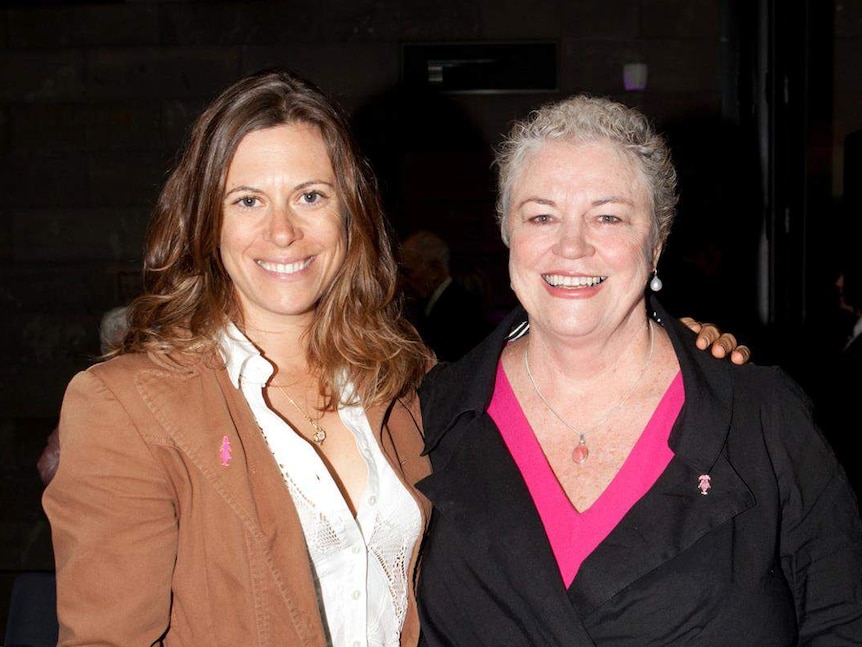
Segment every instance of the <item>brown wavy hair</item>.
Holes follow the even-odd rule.
[[[403,313],[389,228],[383,215],[375,179],[366,160],[359,153],[344,112],[314,84],[287,70],[271,69],[249,75],[224,90],[196,120],[157,201],[148,229],[143,262],[144,293],[129,305],[129,330],[117,352],[147,352],[181,358],[203,354],[217,359],[215,336],[230,320],[244,330],[242,309],[219,253],[223,198],[228,169],[240,141],[250,132],[285,124],[304,123],[319,127],[335,171],[347,238],[346,260],[317,305],[313,321],[306,333],[308,343],[307,360],[320,377],[320,388],[331,410],[342,396],[339,386],[349,382],[362,405],[380,404],[405,395],[417,386],[433,357]]]

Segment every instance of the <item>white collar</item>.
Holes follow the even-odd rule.
[[[223,358],[229,378],[235,388],[242,389],[242,382],[250,382],[262,386],[266,385],[274,372],[275,368],[270,361],[263,356],[259,350],[238,328],[233,322],[229,322],[216,336],[220,352]],[[359,404],[352,386],[342,374],[341,379],[336,380],[336,387],[341,391],[339,406],[354,406]]]
[[[233,322],[228,322],[217,336],[217,340],[221,354],[225,362],[227,372],[230,379],[235,388],[240,389],[243,379],[251,379],[256,382],[265,383],[274,372],[274,368],[270,362],[264,358],[258,349],[238,328]]]

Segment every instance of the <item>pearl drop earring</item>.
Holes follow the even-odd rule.
[[[657,269],[653,271],[653,276],[650,281],[649,284],[650,289],[654,292],[657,292],[661,290],[663,286],[662,280],[658,277]]]

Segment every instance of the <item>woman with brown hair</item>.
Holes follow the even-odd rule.
[[[111,359],[75,376],[68,387],[59,422],[63,461],[43,498],[55,544],[61,645],[415,645],[418,629],[410,576],[429,507],[411,485],[428,471],[413,393],[433,358],[401,314],[396,296],[397,270],[373,179],[352,142],[346,119],[316,87],[288,72],[269,71],[246,77],[223,92],[195,123],[188,142],[157,203],[147,241],[144,265],[145,293],[129,307],[129,331]]]

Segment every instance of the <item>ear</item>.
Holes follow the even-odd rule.
[[[656,242],[653,248],[652,259],[652,270],[656,270],[663,250],[663,244],[660,242]]]

